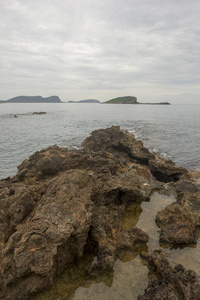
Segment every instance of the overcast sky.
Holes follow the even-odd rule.
[[[200,0],[63,0],[0,0],[0,99],[4,100],[21,95],[40,95],[44,97],[57,94],[63,101],[93,98],[103,101],[120,96],[129,95],[136,96],[140,102],[167,101],[176,103],[187,102],[200,102]]]

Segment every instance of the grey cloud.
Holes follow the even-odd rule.
[[[194,96],[196,100],[199,90],[199,68],[200,24],[199,17],[200,3],[195,0],[191,3],[185,0],[173,1],[143,0],[139,1],[129,0],[124,1],[120,0],[76,0],[72,1],[52,0],[41,1],[37,0],[15,0],[0,2],[0,34],[1,46],[0,50],[1,60],[0,64],[1,68],[1,99],[10,98],[20,94],[44,94],[53,92],[65,100],[72,95],[77,98],[81,95],[90,98],[90,90],[94,96],[96,90],[96,98],[105,99],[111,95],[115,96],[127,94],[149,95],[153,98],[159,97],[161,92],[175,99],[173,94],[179,95],[194,91]]]

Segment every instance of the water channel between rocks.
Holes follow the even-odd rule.
[[[87,277],[85,269],[95,258],[90,255],[84,255],[80,262],[68,268],[59,278],[51,289],[31,298],[33,300],[103,300],[112,299],[119,300],[124,299],[129,300],[136,300],[138,296],[143,294],[148,282],[148,269],[145,261],[142,260],[139,255],[142,250],[151,252],[152,250],[161,248],[159,244],[159,229],[155,222],[155,218],[158,211],[162,210],[168,205],[177,200],[174,195],[167,196],[156,192],[151,197],[150,202],[136,203],[130,204],[126,209],[123,222],[123,229],[127,229],[136,226],[149,234],[149,241],[146,248],[139,249],[137,254],[130,252],[123,253],[120,258],[116,260],[112,271],[94,278]],[[187,269],[193,269],[200,277],[200,241],[196,246],[170,250],[165,249],[168,255],[168,260],[172,266],[181,264]]]

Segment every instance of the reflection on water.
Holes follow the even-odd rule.
[[[105,274],[99,274],[96,278],[88,277],[85,270],[87,265],[92,262],[91,255],[85,255],[79,263],[69,267],[67,271],[63,273],[52,288],[48,291],[41,293],[36,296],[31,298],[33,300],[80,300],[120,299],[127,299],[136,300],[139,294],[143,294],[144,290],[147,286],[148,280],[148,269],[145,264],[138,255],[136,256],[130,252],[126,252],[115,262],[113,270]]]
[[[131,228],[135,226],[136,226],[137,223],[139,219],[142,212],[142,210],[141,203],[137,203],[132,203],[126,207],[126,209],[123,218],[123,230],[126,230]]]
[[[172,194],[169,196],[163,194],[155,193],[151,196],[151,198],[149,202],[143,202],[141,206],[142,208],[142,213],[137,224],[137,227],[148,233],[149,237],[149,242],[147,243],[148,249],[149,251],[160,248],[159,241],[159,233],[160,231],[158,227],[155,222],[155,219],[158,212],[164,209],[168,205],[176,201],[176,197]]]
[[[133,203],[129,205],[126,209],[124,216],[123,225],[123,229],[128,229],[134,226],[136,226],[141,229],[149,235],[149,241],[147,245],[149,251],[160,248],[159,241],[159,231],[160,231],[155,222],[155,219],[158,212],[163,209],[168,205],[176,201],[176,197],[172,194],[169,196],[163,194],[155,193],[151,196],[150,201],[141,203]]]
[[[142,264],[139,255],[132,260],[127,262],[122,262],[121,260],[117,259],[114,266],[114,271],[112,285],[111,287],[106,286],[105,283],[96,284],[92,284],[89,288],[84,288],[82,287],[77,289],[75,295],[74,300],[86,300],[90,299],[91,300],[95,299],[99,300],[112,299],[129,299],[136,300],[139,294],[142,294],[144,290],[147,286],[148,280],[148,270],[146,266]]]

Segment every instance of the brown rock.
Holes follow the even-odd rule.
[[[158,213],[156,217],[156,221],[157,225],[161,228],[160,241],[160,242],[170,244],[170,245],[191,244],[196,243],[195,229],[195,225],[194,224],[187,216],[178,204],[174,203],[174,204],[169,205],[166,209]]]
[[[161,228],[160,241],[171,245],[184,244],[195,244],[197,241],[197,237],[195,233],[196,229],[200,224],[200,193],[198,187],[195,183],[181,180],[175,185],[175,190],[177,194],[178,203],[173,203],[157,214],[156,221],[157,225]]]
[[[63,269],[70,263],[82,255],[91,223],[93,204],[91,200],[92,180],[85,171],[77,170],[73,170],[65,173],[48,182],[48,187],[45,194],[24,223],[17,226],[15,233],[11,234],[10,237],[3,247],[1,264],[3,277],[1,283],[4,288],[7,288],[8,294],[4,295],[4,299],[12,299],[9,293],[16,293],[15,300],[23,285],[23,296],[25,300],[29,294],[42,288],[46,288]],[[37,282],[34,286],[29,284],[31,277],[33,282]]]
[[[199,194],[194,187],[184,190],[178,180],[190,180],[187,170],[180,168],[156,155],[152,154],[131,134],[122,130],[118,127],[112,127],[107,129],[94,131],[91,136],[84,141],[82,150],[71,151],[55,146],[35,153],[22,163],[16,176],[0,181],[0,251],[0,263],[1,267],[0,282],[0,299],[10,300],[25,299],[36,292],[48,288],[66,267],[82,257],[83,253],[88,252],[97,255],[97,261],[88,267],[88,274],[94,274],[112,267],[115,260],[125,250],[135,251],[138,244],[145,244],[148,240],[147,234],[135,226],[127,230],[123,228],[123,216],[127,205],[133,202],[139,203],[150,198],[154,190],[164,190],[168,192],[173,188],[174,182],[178,182],[176,188],[177,194],[181,193],[179,204],[175,204],[157,215],[157,223],[162,229],[163,239],[173,244],[195,242],[193,233],[196,226],[200,224],[199,209]],[[172,297],[171,285],[164,280],[162,289],[168,297]],[[194,295],[198,291],[198,284],[192,286]],[[173,182],[166,185],[165,182]]]
[[[199,299],[200,291],[200,282],[196,274],[192,271],[187,271],[180,265],[178,265],[173,269],[169,264],[164,253],[157,251],[151,255],[143,253],[143,258],[148,261],[148,266],[151,271],[151,276],[149,280],[148,286],[143,296],[139,296],[138,300],[173,300],[177,299],[188,300],[192,299],[197,300]]]

